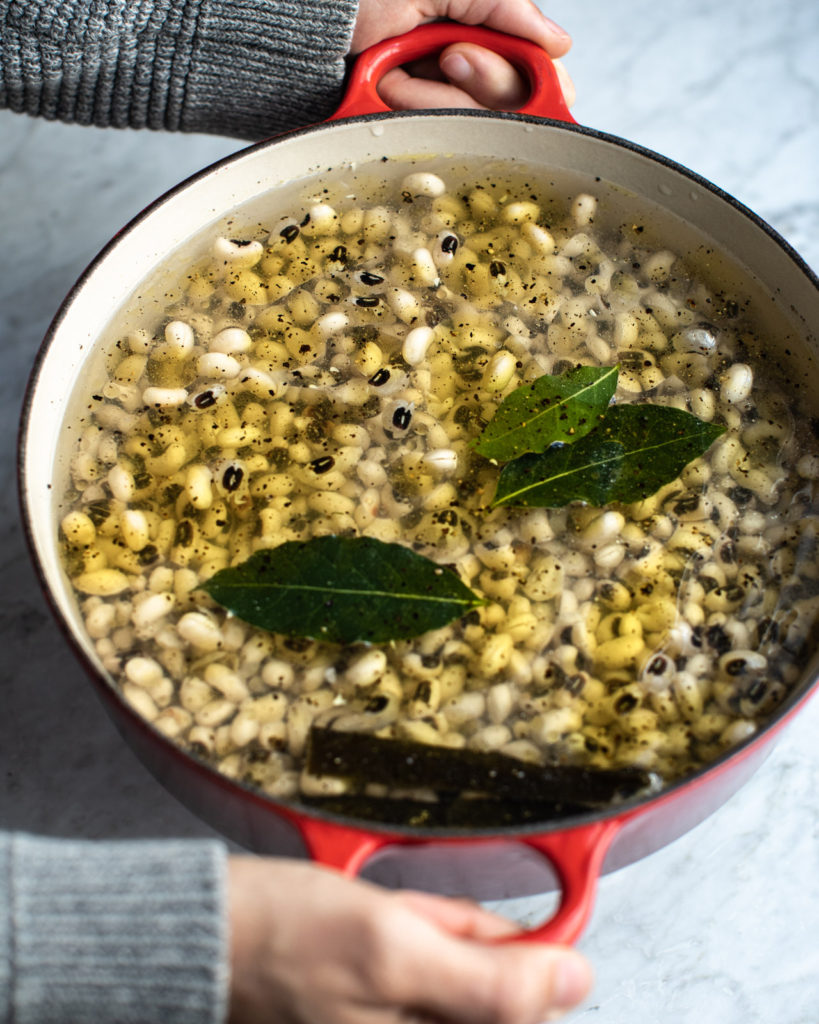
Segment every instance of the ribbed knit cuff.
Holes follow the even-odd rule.
[[[301,0],[295,3],[278,0],[201,0],[195,38],[188,72],[179,128],[189,131],[204,131],[256,140],[298,126],[325,120],[339,104],[347,54],[358,8],[357,0]]]
[[[97,842],[43,839],[17,834],[0,839],[0,919],[0,989],[0,1020],[23,1024],[53,1023],[96,1024],[106,1019],[123,1024],[222,1024],[226,1017],[229,979],[226,898],[226,849],[216,841],[152,841]]]
[[[52,119],[102,126],[196,131],[256,140],[305,124],[323,120],[338,106],[358,4],[357,0],[131,0],[101,5],[95,0],[0,0],[0,107]]]

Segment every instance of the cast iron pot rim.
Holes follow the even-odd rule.
[[[26,435],[41,369],[55,336],[74,299],[97,268],[132,229],[194,183],[226,165],[275,144],[347,124],[403,119],[446,118],[504,120],[557,129],[580,135],[624,149],[674,171],[716,196],[760,229],[780,247],[815,289],[819,290],[819,279],[798,252],[770,225],[739,200],[693,170],[650,149],[610,133],[574,123],[518,113],[458,108],[370,113],[306,126],[246,146],[200,169],[163,193],[127,222],[93,258],[62,301],[45,334],[34,361],[21,407],[17,463],[18,496],[25,537],[37,579],[59,628],[100,693],[115,701],[134,725],[178,761],[193,768],[229,792],[237,791],[252,802],[268,806],[286,820],[310,818],[372,834],[430,840],[502,839],[560,832],[624,816],[649,805],[674,799],[681,790],[697,785],[706,775],[720,771],[728,762],[745,757],[753,747],[772,741],[771,734],[800,709],[819,684],[819,650],[803,670],[803,678],[758,732],[690,775],[648,794],[638,795],[608,807],[544,822],[486,828],[430,828],[377,822],[346,816],[272,797],[242,781],[228,778],[204,759],[174,743],[130,707],[107,672],[101,672],[89,658],[57,606],[38,558],[34,533],[25,499],[26,487],[25,460],[28,447],[35,444]]]

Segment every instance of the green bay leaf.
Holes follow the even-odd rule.
[[[611,488],[608,500],[629,503],[645,499],[664,485],[676,479],[687,464],[705,453],[714,441],[726,431],[723,426],[703,421],[688,412],[668,406],[642,404],[638,405],[627,404],[611,406],[597,433],[609,440],[617,440],[625,449],[619,473]]]
[[[601,506],[614,501],[630,503],[644,499],[678,477],[685,465],[703,454],[724,431],[724,427],[702,421],[686,412],[666,405],[610,405],[601,424],[592,432],[571,445],[553,447],[538,455],[528,454],[507,464],[501,472],[493,505],[561,507],[575,500]]]
[[[472,445],[478,453],[497,462],[506,462],[529,452],[541,453],[554,443],[574,443],[594,429],[605,412],[616,388],[619,367],[579,366],[559,376],[544,375],[530,384],[519,387],[502,401],[493,418]]]
[[[274,548],[259,550],[240,565],[215,572],[201,587],[218,603],[243,620],[268,631],[338,643],[367,642],[376,643],[411,637],[443,626],[486,602],[463,584],[457,574],[399,544],[389,544],[372,538],[324,536],[305,541],[288,541]]]
[[[521,507],[561,507],[573,501],[581,501],[594,505],[604,505],[618,475],[624,451],[622,444],[592,435],[586,437],[571,445],[554,446],[539,454],[529,453],[505,465],[500,474],[493,506],[507,505]]]

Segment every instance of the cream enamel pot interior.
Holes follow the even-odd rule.
[[[95,378],[113,317],[137,301],[148,302],[157,269],[237,208],[250,210],[332,167],[396,162],[406,155],[425,154],[490,161],[506,153],[557,178],[569,177],[617,200],[624,218],[632,213],[669,231],[670,247],[697,255],[714,271],[749,282],[763,323],[771,323],[772,357],[787,368],[806,412],[819,415],[816,326],[819,322],[819,282],[788,245],[750,211],[690,171],[623,140],[574,124],[564,106],[550,61],[533,45],[480,30],[438,23],[372,49],[360,59],[336,119],[255,145],[197,174],[155,202],[107,246],[72,290],[53,322],[35,363],[26,397],[20,439],[19,468],[23,516],[35,565],[56,617],[126,741],[165,786],[195,812],[236,841],[259,852],[311,857],[351,874],[360,873],[380,882],[492,900],[546,891],[557,881],[562,897],[553,918],[528,934],[529,938],[574,941],[588,920],[599,874],[630,863],[673,840],[710,814],[744,783],[768,753],[774,737],[814,689],[819,659],[814,657],[791,696],[759,734],[700,773],[652,797],[636,799],[600,813],[532,827],[461,833],[380,826],[305,810],[272,799],[228,779],[166,739],[123,701],[87,638],[58,553],[57,507],[73,432],[63,427],[77,403],[71,399],[79,383]],[[473,111],[389,112],[378,97],[374,86],[387,68],[436,51],[459,38],[490,45],[514,61],[528,74],[533,94],[522,111],[510,114]]]

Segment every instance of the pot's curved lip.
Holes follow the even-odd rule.
[[[38,580],[60,629],[86,671],[109,698],[115,700],[137,728],[179,760],[203,773],[219,786],[231,792],[238,790],[251,801],[268,806],[288,819],[311,818],[377,836],[432,842],[471,839],[508,839],[566,831],[589,824],[632,815],[653,805],[673,799],[682,791],[699,784],[705,776],[719,773],[728,763],[743,759],[755,749],[771,741],[771,734],[795,714],[819,686],[819,654],[813,659],[812,671],[805,672],[811,681],[791,693],[760,731],[694,773],[650,794],[638,795],[600,810],[540,823],[492,828],[426,828],[382,823],[353,818],[269,796],[239,780],[231,780],[199,756],[176,745],[131,708],[106,672],[102,674],[88,657],[54,601],[38,557],[35,537],[26,503],[26,457],[29,445],[27,436],[33,398],[41,370],[54,337],[73,302],[97,267],[139,224],[193,184],[224,167],[277,144],[349,124],[409,119],[504,120],[585,136],[634,153],[679,174],[724,202],[774,241],[813,287],[819,291],[819,278],[799,254],[773,227],[732,195],[688,167],[643,146],[604,131],[574,123],[509,112],[451,109],[370,113],[302,127],[247,146],[199,170],[161,195],[134,217],[101,249],[72,287],[51,322],[34,361],[22,403],[17,448],[17,484],[24,532]]]

